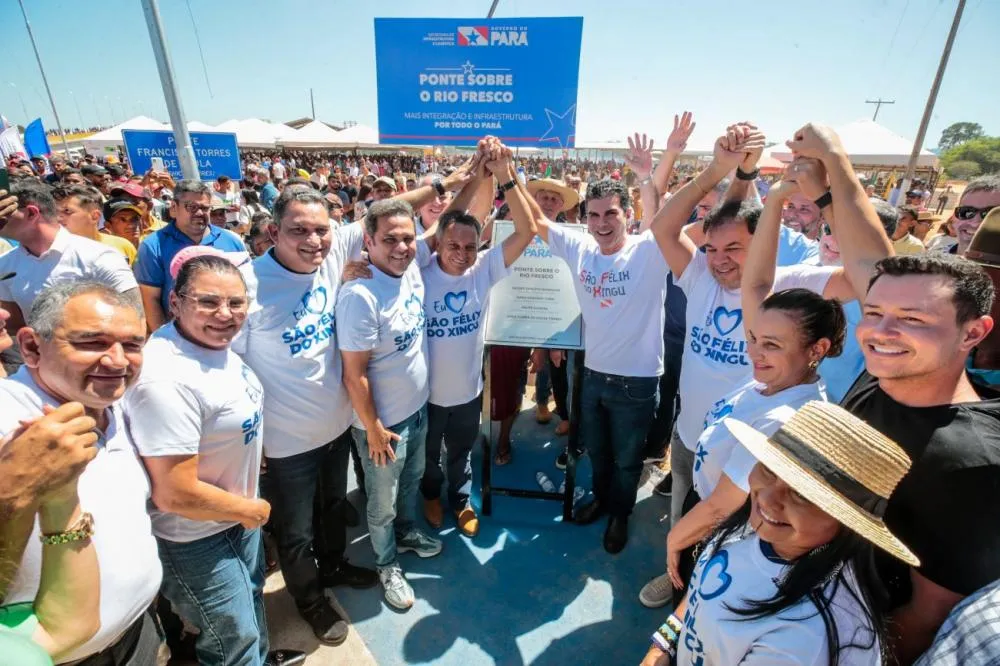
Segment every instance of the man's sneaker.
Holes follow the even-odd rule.
[[[418,530],[413,530],[401,538],[397,537],[396,541],[397,545],[397,553],[413,552],[422,558],[428,558],[438,555],[442,550],[442,542],[429,536]]]
[[[672,492],[672,476],[669,472],[654,488],[654,492],[662,496],[671,496]]]
[[[378,568],[379,579],[384,589],[385,602],[398,609],[407,610],[413,606],[415,599],[413,590],[405,579],[404,575],[398,564],[394,564],[387,567]]]
[[[640,603],[648,608],[660,608],[672,601],[673,593],[673,587],[668,575],[664,573],[648,582],[641,590],[639,596]]]
[[[317,639],[325,645],[340,645],[347,639],[349,631],[348,624],[329,603],[325,597],[322,597],[309,607],[299,609],[300,614],[311,627]]]

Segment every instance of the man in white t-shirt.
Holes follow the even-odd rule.
[[[414,595],[397,561],[397,552],[413,551],[423,558],[440,554],[442,544],[416,528],[418,490],[425,466],[425,442],[427,431],[427,402],[429,395],[424,305],[424,285],[418,264],[414,262],[418,247],[412,206],[402,200],[390,199],[373,203],[365,219],[365,244],[372,267],[372,279],[352,281],[340,290],[335,313],[339,323],[338,338],[343,364],[344,383],[357,416],[351,431],[364,466],[369,532],[377,567],[387,603],[404,611],[414,604]]]
[[[25,365],[11,377],[0,381],[0,441],[19,429],[23,422],[40,418],[47,408],[71,402],[81,403],[97,424],[98,452],[76,482],[81,508],[92,515],[94,530],[93,538],[100,574],[100,628],[88,641],[58,657],[58,663],[78,662],[105,650],[118,656],[117,664],[144,666],[154,663],[160,642],[155,623],[148,610],[160,587],[162,570],[146,507],[151,495],[150,483],[139,460],[119,400],[137,378],[142,365],[145,325],[138,294],[122,294],[102,283],[87,280],[60,283],[39,293],[26,325],[17,334]],[[21,561],[16,575],[3,594],[5,604],[34,601],[39,591],[44,549],[68,549],[70,544],[41,545],[39,527],[32,512],[26,521],[5,523],[0,531],[5,557]],[[71,532],[84,525],[66,523],[62,531]]]
[[[59,224],[57,206],[48,186],[33,180],[26,180],[13,185],[11,193],[18,201],[17,209],[5,217],[0,218],[0,236],[17,241],[20,245],[12,251],[0,256],[0,277],[15,273],[16,278],[0,281],[0,305],[11,313],[8,329],[15,331],[22,327],[34,300],[43,289],[59,282],[71,280],[93,280],[107,285],[119,293],[138,295],[138,284],[123,255],[109,246],[71,233]]]
[[[433,527],[441,527],[443,511],[440,500],[445,475],[442,470],[442,439],[445,446],[448,503],[463,534],[473,538],[478,532],[478,519],[469,500],[471,481],[471,450],[479,434],[483,380],[483,358],[485,339],[485,321],[491,287],[512,272],[511,266],[533,239],[538,228],[527,202],[528,192],[516,177],[510,158],[499,143],[493,143],[500,159],[487,163],[489,181],[496,175],[509,203],[515,226],[514,233],[492,249],[479,253],[481,226],[476,217],[459,211],[447,212],[437,221],[437,251],[422,271],[426,291],[424,304],[427,326],[430,383],[426,464],[421,487],[424,500],[424,515]],[[477,188],[480,183],[475,179],[467,188]]]
[[[700,198],[749,154],[762,150],[765,138],[751,125],[735,125],[716,141],[710,166],[680,190],[661,208],[652,224],[659,229],[661,244],[678,285],[687,294],[686,334],[680,382],[680,411],[671,442],[671,466],[673,478],[671,521],[679,520],[684,501],[691,488],[693,449],[702,431],[708,410],[718,400],[748,381],[752,375],[743,323],[741,283],[747,253],[754,236],[762,208],[755,203],[731,202],[714,210],[704,220],[705,252],[701,253],[682,230],[690,211]],[[856,289],[844,269],[798,265],[776,269],[768,291],[803,288],[846,302],[856,298]],[[884,251],[868,242],[870,229],[866,220],[850,220],[845,226],[844,237],[853,234],[867,240],[851,244],[849,265],[872,265]],[[776,223],[762,242],[775,248],[769,266],[776,265],[781,231]],[[813,200],[820,209],[830,205],[824,197]]]
[[[278,544],[278,555],[286,585],[299,611],[322,643],[337,645],[347,638],[347,625],[324,596],[323,588],[337,585],[368,588],[378,582],[374,571],[349,564],[344,557],[346,542],[345,512],[354,512],[347,504],[347,467],[351,445],[350,427],[354,414],[342,382],[341,359],[336,347],[335,305],[343,269],[352,256],[360,258],[364,230],[359,223],[333,230],[322,194],[305,186],[288,187],[274,204],[274,221],[268,230],[276,245],[267,253],[241,268],[252,304],[240,334],[232,347],[256,373],[264,388],[263,448],[267,463],[268,494],[272,504],[270,521]]]
[[[576,523],[590,524],[606,513],[611,515],[602,541],[606,550],[615,555],[627,544],[629,517],[634,505],[641,472],[644,440],[656,408],[658,380],[663,371],[663,333],[667,264],[652,232],[628,236],[625,226],[631,202],[628,189],[621,181],[605,179],[589,185],[586,199],[588,234],[571,233],[545,219],[538,207],[539,234],[554,254],[565,260],[576,279],[574,285],[585,326],[585,356],[581,394],[580,432],[593,466],[594,501],[576,511]]]

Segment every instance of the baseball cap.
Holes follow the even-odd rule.
[[[117,182],[112,185],[110,189],[110,194],[112,197],[121,196],[122,194],[141,199],[147,199],[151,198],[145,189],[139,184],[132,182]]]
[[[394,180],[386,176],[383,176],[376,179],[372,186],[374,190],[374,188],[380,183],[385,185],[390,188],[393,192],[397,191],[397,187]]]
[[[112,198],[105,203],[103,207],[103,216],[105,220],[110,220],[114,214],[123,210],[130,210],[136,212],[141,218],[143,211],[134,204],[130,199],[122,198]]]
[[[84,176],[97,175],[104,175],[108,173],[106,169],[100,165],[92,164],[86,164],[81,168],[81,172]]]

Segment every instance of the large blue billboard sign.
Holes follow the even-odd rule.
[[[560,18],[472,19],[375,19],[375,35],[380,143],[402,145],[471,145],[488,133],[499,137],[505,144],[565,149],[574,146],[582,17]]]
[[[215,180],[221,175],[225,175],[236,181],[242,180],[240,157],[235,133],[189,132],[201,180]],[[182,179],[181,167],[173,132],[161,130],[122,130],[126,154],[134,174],[145,174],[152,166],[153,157],[163,158],[164,168],[177,180]]]

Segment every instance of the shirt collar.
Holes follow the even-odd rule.
[[[178,229],[174,221],[172,221],[163,228],[169,230],[169,233],[175,237],[175,239],[188,244],[197,244],[185,234]],[[200,242],[201,245],[212,245],[221,235],[222,229],[214,225],[208,224],[208,233]]]

